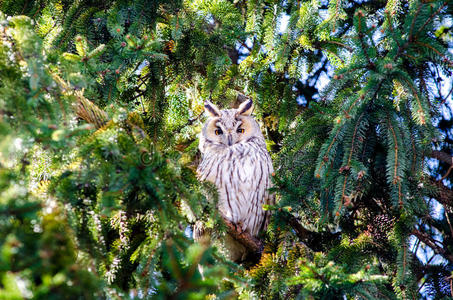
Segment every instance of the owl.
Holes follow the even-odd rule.
[[[266,229],[269,219],[269,211],[263,210],[263,204],[274,204],[274,195],[268,191],[272,187],[271,176],[273,169],[272,162],[266,147],[265,140],[257,122],[251,115],[253,108],[253,101],[249,98],[236,109],[219,110],[214,104],[208,101],[205,102],[205,110],[209,116],[205,123],[199,138],[199,147],[202,157],[197,170],[199,180],[213,182],[217,188],[219,196],[218,209],[222,217],[235,224],[238,229],[247,232],[255,238],[261,231]],[[230,260],[239,261],[244,260],[247,255],[247,249],[228,234],[223,242]]]

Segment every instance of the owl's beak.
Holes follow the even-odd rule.
[[[232,137],[230,133],[228,136],[228,145],[231,146],[232,144]]]

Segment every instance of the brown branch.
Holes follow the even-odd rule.
[[[13,215],[18,215],[27,213],[34,212],[42,208],[43,206],[39,203],[32,203],[31,205],[13,208],[8,207],[8,208],[0,210],[0,215],[10,216]]]
[[[439,181],[442,181],[448,177],[450,173],[453,169],[453,165],[451,165],[445,174]]]
[[[453,275],[449,277],[450,281],[450,291],[452,298],[453,296]]]
[[[82,93],[75,92],[78,101],[75,105],[75,112],[77,116],[89,123],[94,125],[98,129],[104,126],[109,120],[107,113],[101,109],[96,105],[92,102],[83,96]]]
[[[453,261],[453,254],[450,253],[446,250],[440,246],[436,244],[436,243],[429,234],[426,233],[416,229],[414,229],[411,234],[418,238],[420,240],[426,245],[432,249],[435,253],[441,255],[450,261]]]
[[[239,40],[239,42],[241,45],[242,46],[248,50],[250,53],[252,51],[253,45],[252,48],[248,47],[245,43],[244,41]]]
[[[242,231],[240,228],[228,220],[224,218],[222,219],[227,227],[227,229],[228,233],[236,240],[248,249],[254,253],[261,255],[261,254],[263,250],[263,246],[262,242],[258,239],[252,236],[247,232]]]
[[[419,3],[417,9],[417,10],[413,19],[411,25],[408,37],[409,42],[410,41],[412,41],[412,34],[416,19],[420,11],[423,4],[424,3]]]
[[[288,222],[291,226],[296,232],[297,236],[302,240],[308,240],[308,239],[312,233],[312,232],[303,227],[297,219],[293,215],[289,215],[288,217],[287,215],[288,221]]]
[[[100,128],[106,124],[109,120],[109,117],[105,111],[101,109],[95,104],[88,99],[83,96],[83,91],[78,90],[74,90],[70,84],[62,79],[59,75],[55,74],[54,73],[53,78],[60,88],[64,95],[73,96],[77,99],[73,104],[74,112],[75,110],[76,115],[87,122],[96,126],[96,128]]]
[[[357,14],[359,20],[358,23],[358,33],[357,35],[360,41],[362,49],[368,62],[368,68],[372,70],[376,69],[375,68],[375,64],[372,61],[368,53],[369,46],[367,45],[366,44],[364,40],[365,34],[362,32],[361,27],[361,17],[364,17],[363,13],[360,9],[356,14]]]
[[[442,99],[440,103],[442,104],[446,104],[445,103],[449,98],[453,90],[453,85],[452,87],[447,95]]]
[[[440,203],[453,209],[453,190],[450,189],[444,185],[441,181],[438,181],[434,178],[430,178],[430,183],[436,187],[437,187],[437,191],[433,191],[430,195],[431,196],[438,200]]]
[[[193,123],[200,119],[204,112],[203,110],[199,115],[195,117],[188,120],[187,121],[184,125],[180,126],[179,128],[174,130],[175,133],[181,133],[182,130],[188,126],[194,125],[193,124]],[[194,140],[190,140],[190,143],[194,142],[192,141]]]
[[[445,7],[448,3],[448,1],[445,1],[439,8],[437,11],[432,14],[418,30],[415,34],[416,37],[430,21],[441,11],[443,7]]]
[[[436,159],[451,166],[452,164],[453,166],[453,156],[445,152],[440,151],[436,150],[433,150],[430,155],[431,157]]]
[[[441,162],[448,164],[450,166],[447,171],[446,174],[438,181],[441,181],[448,177],[448,176],[453,169],[453,156],[452,156],[447,153],[440,151],[435,150],[431,152],[431,157],[432,157],[440,161]]]
[[[429,48],[435,52],[436,52],[436,54],[442,57],[446,63],[448,63],[450,67],[453,66],[453,62],[452,62],[443,54],[435,48],[432,46],[428,44],[416,41],[415,43],[425,47]]]
[[[351,53],[355,50],[354,49],[348,45],[347,45],[343,43],[331,40],[325,40],[327,41],[323,41],[323,43],[328,43],[338,45],[344,48]]]
[[[131,100],[132,101],[140,97],[145,95],[147,91],[145,90],[143,90],[143,91],[134,96]]]
[[[452,239],[453,237],[453,228],[449,217],[448,214],[447,210],[444,210],[444,214],[446,219],[449,226],[449,227],[451,234]]]

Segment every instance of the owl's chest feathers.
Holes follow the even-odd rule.
[[[205,148],[202,160],[197,171],[200,179],[212,182],[217,186],[219,193],[219,209],[225,217],[234,222],[242,224],[244,230],[250,231],[253,235],[257,235],[260,228],[265,219],[265,213],[262,207],[270,198],[268,190],[271,186],[270,174],[273,172],[271,159],[265,147],[259,143],[244,143],[234,145],[230,147],[218,148]]]
[[[216,148],[207,149],[203,154],[202,161],[197,170],[200,179],[209,181],[214,183],[220,188],[226,185],[232,187],[237,184],[245,184],[255,180],[257,176],[266,173],[273,172],[268,168],[271,164],[269,155],[265,149],[255,143],[245,143],[234,145],[230,147]]]

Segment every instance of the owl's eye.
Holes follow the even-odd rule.
[[[243,133],[246,131],[242,128],[238,128],[237,131],[237,133]]]
[[[216,135],[220,135],[224,133],[223,132],[220,128],[218,129],[216,129],[215,132]]]

